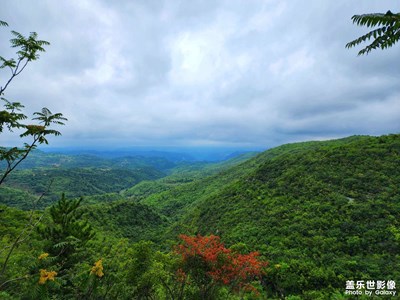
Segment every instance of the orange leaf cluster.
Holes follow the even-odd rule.
[[[183,243],[177,246],[175,250],[177,254],[181,255],[184,263],[193,258],[199,259],[204,263],[197,267],[204,267],[204,273],[212,278],[216,282],[226,285],[236,285],[240,287],[245,286],[250,281],[262,275],[263,269],[268,263],[259,259],[259,252],[252,252],[248,254],[239,254],[225,247],[218,236],[211,235],[203,237],[199,235],[193,236],[179,235]]]
[[[183,242],[183,244],[178,245],[176,251],[182,256],[183,260],[187,260],[189,258],[197,255],[203,257],[205,261],[214,262],[218,261],[218,257],[224,254],[230,253],[230,250],[225,248],[223,244],[220,241],[220,237],[212,235],[203,237],[199,235],[193,237],[184,235],[180,235],[179,237]]]

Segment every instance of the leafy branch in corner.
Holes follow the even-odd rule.
[[[389,10],[386,14],[378,13],[358,15],[354,15],[352,18],[353,23],[359,26],[365,26],[369,28],[375,27],[379,26],[379,27],[356,39],[346,44],[346,48],[351,48],[370,40],[373,39],[372,43],[364,48],[358,52],[358,55],[362,55],[367,54],[373,50],[378,48],[382,49],[382,50],[393,46],[400,38],[400,13],[394,14]]]

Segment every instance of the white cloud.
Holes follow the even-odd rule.
[[[206,26],[198,30],[184,31],[173,37],[173,39],[170,43],[170,54],[172,58],[172,67],[170,71],[170,80],[173,85],[186,85],[203,88],[204,86],[213,87],[223,86],[227,84],[226,81],[233,81],[236,75],[246,69],[250,63],[250,58],[247,53],[234,53],[229,47],[229,42],[234,35],[237,28],[237,21],[225,15],[217,19],[211,24],[204,25]]]

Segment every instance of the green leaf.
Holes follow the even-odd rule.
[[[353,23],[360,26],[372,27],[379,26],[383,26],[369,32],[366,34],[346,44],[345,48],[351,48],[356,46],[368,40],[373,39],[372,43],[359,51],[358,55],[367,54],[373,50],[378,48],[382,49],[386,49],[393,46],[400,38],[400,14],[393,14],[390,10],[385,14],[378,14],[380,13],[370,14],[356,15],[352,17]]]

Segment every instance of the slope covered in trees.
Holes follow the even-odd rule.
[[[205,162],[174,162],[161,157],[141,156],[115,157],[105,158],[94,155],[70,155],[54,153],[46,153],[37,150],[32,152],[30,157],[10,176],[0,188],[0,203],[25,209],[31,209],[34,202],[44,192],[45,196],[37,203],[36,208],[44,208],[58,200],[62,193],[71,198],[85,196],[85,203],[96,203],[133,198],[142,198],[150,194],[168,189],[172,187],[217,173],[221,170],[237,164],[256,154],[248,153],[240,155],[229,160],[217,163]],[[161,179],[169,174],[165,181]]]
[[[163,235],[169,224],[168,219],[158,213],[151,207],[141,204],[128,201],[114,201],[110,203],[102,203],[94,205],[88,205],[83,208],[89,221],[104,234],[123,238],[127,238],[132,242],[137,242],[141,240],[146,240],[154,242],[161,243],[165,241]]]
[[[174,207],[182,203],[181,199],[186,199],[183,218],[175,226],[175,232],[189,231],[204,234],[218,234],[228,244],[242,242],[253,248],[263,249],[263,253],[271,263],[267,278],[270,292],[275,295],[301,294],[305,297],[326,297],[336,290],[343,290],[346,280],[367,280],[373,278],[399,278],[399,254],[400,180],[400,135],[390,135],[379,137],[351,137],[346,139],[324,142],[313,142],[285,145],[268,151],[232,170],[226,175],[221,173],[210,184],[197,188],[192,184],[193,191],[180,195],[178,191],[169,191],[170,198],[152,196],[147,202],[151,204],[154,198],[161,202],[161,211],[165,211],[162,200]],[[213,193],[206,192],[212,187]]]
[[[157,179],[166,175],[158,170],[151,167],[146,167],[134,169],[126,168],[108,168],[88,167],[86,168],[43,168],[19,170],[14,172],[8,179],[4,185],[0,187],[1,192],[0,197],[0,202],[5,204],[27,209],[32,208],[32,200],[36,199],[43,193],[47,194],[38,204],[38,208],[43,208],[55,202],[60,196],[63,193],[72,198],[83,196],[99,195],[109,193],[116,193],[124,189],[132,186],[144,180]],[[20,195],[29,195],[23,199]]]
[[[395,281],[399,279],[400,221],[400,134],[377,137],[356,136],[338,140],[289,144],[274,148],[246,160],[239,159],[217,165],[201,164],[181,166],[171,170],[170,175],[154,181],[147,180],[123,191],[85,197],[74,222],[91,238],[83,246],[70,237],[53,245],[41,234],[55,222],[46,210],[41,220],[40,230],[33,230],[26,242],[17,247],[4,274],[11,278],[18,278],[28,272],[28,279],[7,284],[3,295],[17,298],[26,295],[31,287],[37,287],[36,295],[62,295],[100,299],[106,295],[128,299],[152,298],[157,299],[203,299],[241,299],[344,299],[346,281],[375,280]],[[11,245],[30,218],[29,213],[2,206],[0,227],[5,245]],[[68,247],[70,253],[62,264],[53,264],[61,259],[50,254],[51,260],[32,263],[42,253],[58,253],[51,247]],[[40,268],[46,271],[41,278],[49,278],[42,286],[37,283]],[[255,268],[249,274],[244,271],[242,263]],[[43,212],[35,211],[32,220],[39,220]],[[0,263],[4,263],[4,254],[0,258]],[[89,235],[91,229],[95,234]]]

